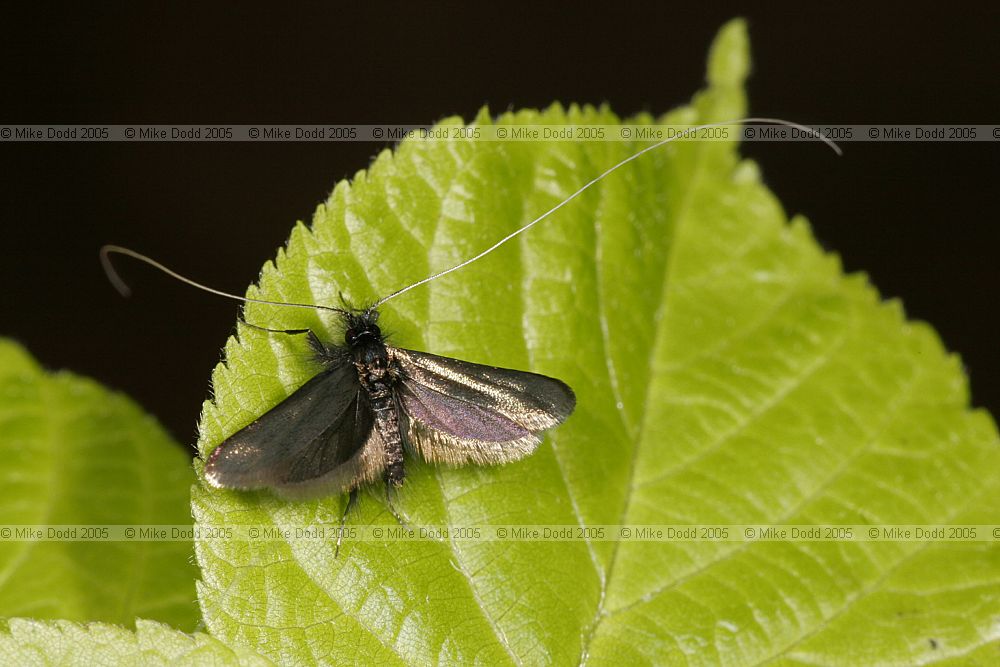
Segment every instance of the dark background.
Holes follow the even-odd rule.
[[[496,5],[415,11],[407,5],[382,5],[361,11],[329,7],[322,11],[279,4],[260,14],[233,8],[109,9],[98,6],[3,18],[0,123],[213,124],[373,123],[426,124],[453,113],[469,117],[485,102],[496,112],[511,107],[540,107],[556,100],[611,104],[618,113],[661,112],[687,101],[703,80],[707,48],[720,25],[737,14],[749,20],[754,66],[749,86],[751,112],[811,123],[1000,123],[998,16],[951,5],[928,12],[837,8],[810,15],[794,4],[758,10],[567,6],[549,11]],[[239,306],[183,287],[136,265],[125,267],[136,296],[125,301],[108,285],[97,263],[97,248],[108,241],[135,247],[208,284],[241,293],[299,220],[308,220],[336,181],[364,168],[383,143],[213,144],[0,144],[0,215],[4,244],[0,333],[20,340],[49,368],[69,368],[129,393],[160,418],[181,442],[190,445],[210,374]],[[1000,409],[1000,368],[996,308],[1000,293],[996,196],[1000,143],[848,143],[840,160],[820,146],[801,143],[746,144],[788,212],[808,215],[822,244],[840,253],[848,270],[866,270],[884,295],[903,298],[909,316],[930,321],[969,368],[975,405]]]

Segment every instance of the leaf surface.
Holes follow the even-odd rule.
[[[0,478],[0,516],[10,532],[20,526],[155,524],[191,525],[189,494],[193,476],[188,458],[155,421],[131,401],[89,380],[66,372],[45,373],[20,345],[0,338]],[[70,621],[101,621],[131,625],[137,616],[151,617],[183,629],[193,629],[198,620],[191,541],[121,541],[87,540],[77,527],[77,534],[45,535],[46,540],[18,540],[5,533],[0,541],[0,617],[27,616],[39,619],[66,619]]]
[[[9,619],[4,627],[0,627],[0,662],[9,665],[57,664],[65,666],[118,665],[131,664],[154,665],[242,665],[249,667],[263,667],[275,664],[245,648],[231,648],[210,636],[200,633],[188,635],[156,622],[138,619],[135,631],[104,623],[77,624],[67,621],[42,621],[23,619]]]
[[[576,390],[578,410],[530,459],[500,468],[442,469],[407,460],[407,480],[397,503],[413,525],[792,524],[996,523],[1000,450],[994,423],[984,412],[971,411],[962,369],[927,325],[906,321],[898,302],[883,302],[862,276],[845,276],[836,258],[823,252],[800,217],[789,221],[751,162],[740,160],[734,140],[669,143],[609,177],[543,223],[481,261],[385,304],[382,321],[398,346],[560,377]],[[995,653],[1000,625],[1000,554],[994,544],[795,542],[354,542],[335,560],[333,543],[291,539],[266,543],[201,542],[199,595],[206,623],[216,637],[256,647],[275,660],[330,663],[639,664],[754,664],[776,659],[802,664],[915,662]],[[407,141],[334,190],[308,227],[300,224],[249,295],[267,299],[336,305],[340,294],[361,305],[474,255],[563,199],[598,173],[644,146],[642,142]],[[316,372],[301,338],[240,328],[213,377],[215,401],[204,406],[200,444],[202,454],[276,404]],[[204,527],[259,523],[285,528],[338,523],[345,498],[286,504],[266,494],[198,488],[194,491],[195,518]],[[659,121],[691,124],[730,120],[744,115],[748,51],[744,25],[737,21],[723,28],[709,57],[708,88]],[[473,126],[619,124],[608,108],[552,107],[476,118]],[[271,328],[311,328],[329,341],[341,340],[338,324],[321,313],[250,304],[246,321]],[[364,496],[350,523],[394,526],[377,487]]]

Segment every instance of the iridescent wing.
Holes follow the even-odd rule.
[[[205,468],[206,479],[212,486],[240,489],[272,488],[279,496],[287,498],[304,498],[343,493],[378,478],[385,468],[384,451],[367,398],[360,386],[355,368],[348,362],[320,372],[278,405],[216,447],[209,456]]]
[[[424,460],[454,465],[503,463],[520,459],[534,451],[541,441],[541,433],[563,422],[575,408],[575,393],[560,380],[537,374],[477,364],[410,350],[390,348],[390,354],[398,364],[400,376],[397,382],[395,394],[407,447]]]

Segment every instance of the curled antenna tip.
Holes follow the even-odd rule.
[[[206,286],[176,272],[157,261],[147,256],[127,248],[115,245],[103,245],[100,251],[100,257],[102,265],[109,280],[123,296],[127,296],[132,292],[118,274],[111,263],[110,254],[122,254],[142,262],[185,284],[215,295],[246,303],[255,303],[287,307],[325,310],[343,314],[348,312],[342,308],[312,304],[283,302],[256,298],[244,297]]]
[[[131,296],[132,291],[120,276],[114,267],[110,259],[110,254],[116,252],[122,252],[127,250],[115,245],[105,244],[100,249],[100,259],[102,266],[107,278],[112,285],[122,296],[127,298]]]
[[[838,144],[820,131],[802,124],[778,118],[764,117],[749,117],[733,122],[746,123],[762,123],[780,125],[797,129],[820,141],[825,144],[833,150],[838,157],[844,155]]]
[[[837,143],[827,137],[821,135],[820,139],[827,143],[839,158],[843,156],[843,152]]]

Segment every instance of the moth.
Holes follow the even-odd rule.
[[[541,442],[541,433],[565,421],[577,403],[572,389],[560,380],[528,372],[482,365],[388,345],[377,323],[382,303],[475,262],[545,219],[615,171],[653,149],[708,128],[750,122],[786,125],[812,135],[841,153],[836,144],[813,129],[779,119],[747,118],[695,126],[638,150],[600,173],[553,207],[473,257],[398,290],[360,310],[313,304],[278,302],[239,296],[202,285],[133,250],[111,245],[101,248],[101,259],[110,281],[124,296],[130,292],[110,263],[110,253],[129,255],[199,289],[239,301],[332,311],[342,319],[345,333],[343,345],[325,343],[309,330],[275,330],[246,323],[255,328],[289,334],[306,334],[310,348],[321,370],[286,399],[218,445],[210,454],[205,465],[205,480],[215,487],[238,489],[270,489],[280,496],[293,499],[351,492],[341,523],[356,500],[358,489],[381,478],[389,490],[404,483],[404,451],[430,462],[454,465],[507,463],[528,456]]]
[[[324,343],[312,331],[306,331],[313,356],[322,370],[274,408],[218,445],[209,456],[205,466],[205,479],[215,487],[241,489],[271,488],[279,496],[296,499],[349,492],[382,478],[388,486],[401,486],[405,476],[403,451],[429,462],[453,465],[506,463],[526,457],[541,443],[541,433],[563,422],[575,408],[575,395],[568,385],[559,380],[534,373],[482,365],[388,345],[377,323],[379,311],[372,308],[356,311],[345,309],[341,312],[345,333],[343,345]]]

